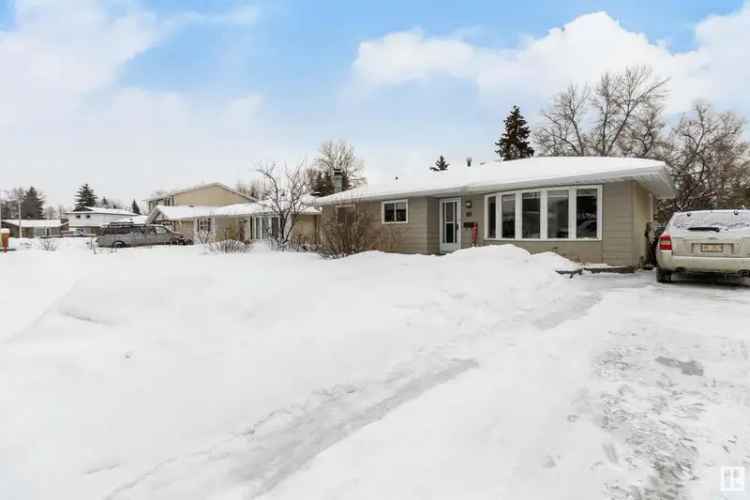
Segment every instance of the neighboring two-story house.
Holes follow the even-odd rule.
[[[222,183],[216,182],[198,185],[187,188],[164,193],[156,195],[146,200],[149,212],[153,211],[157,206],[203,206],[218,207],[257,201],[255,199],[230,188]]]
[[[96,234],[100,232],[102,227],[112,222],[121,221],[122,219],[136,216],[136,214],[127,210],[98,207],[85,207],[80,209],[64,213],[68,221],[68,226],[70,230],[77,230],[85,233]]]

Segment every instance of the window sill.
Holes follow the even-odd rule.
[[[408,224],[408,221],[398,222],[387,222],[383,221],[382,224],[385,225],[403,225]]]

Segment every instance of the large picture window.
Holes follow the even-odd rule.
[[[496,238],[497,234],[497,196],[489,196],[486,203],[487,209],[487,238],[491,239]]]
[[[569,190],[552,190],[547,192],[547,238],[552,239],[569,239],[569,220],[570,216],[569,207],[570,206],[569,199],[570,195]]]
[[[578,239],[587,238],[597,238],[598,230],[598,193],[597,189],[578,189],[576,195],[576,235]]]
[[[522,200],[522,238],[527,239],[539,239],[541,236],[541,192],[526,192],[521,194]]]
[[[485,218],[487,225],[485,232],[485,239],[516,240],[569,240],[602,239],[602,186],[576,186],[492,194],[485,196]]]
[[[515,211],[516,207],[515,196],[514,194],[505,194],[501,196],[501,215],[502,225],[501,238],[508,239],[516,239],[516,220]]]
[[[394,201],[387,201],[382,203],[382,213],[383,217],[382,220],[384,224],[401,223],[408,223],[408,200],[396,200]]]

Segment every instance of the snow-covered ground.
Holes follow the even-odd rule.
[[[748,331],[750,287],[685,283],[656,285],[651,273],[562,277],[553,271],[566,263],[551,255],[532,256],[512,246],[465,250],[442,258],[369,253],[331,262],[312,255],[262,251],[236,255],[208,254],[201,247],[132,249],[94,254],[78,239],[51,253],[32,247],[0,256],[0,499],[231,499],[478,498],[573,499],[718,498],[721,466],[750,466],[750,361]]]

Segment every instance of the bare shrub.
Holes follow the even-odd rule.
[[[322,241],[320,250],[323,255],[333,258],[338,258],[370,250],[378,249],[387,251],[395,248],[398,242],[399,236],[397,232],[383,230],[372,210],[367,210],[365,206],[358,203],[354,203],[349,205],[337,207],[324,211],[321,217],[321,233]]]
[[[308,237],[307,235],[301,234],[293,234],[291,238],[289,244],[289,249],[302,252],[315,251],[319,248],[319,244],[315,242],[313,238]]]
[[[56,239],[50,238],[43,238],[39,240],[39,248],[44,251],[52,252],[57,251],[60,242]]]
[[[246,253],[252,249],[252,245],[237,240],[227,239],[226,240],[209,242],[207,245],[209,252],[214,253],[229,254]]]
[[[203,245],[213,243],[214,239],[210,231],[200,231],[200,230],[194,233],[194,243],[199,245]]]

